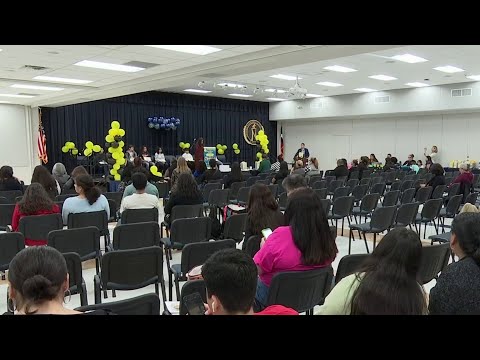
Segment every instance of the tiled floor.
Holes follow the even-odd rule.
[[[94,293],[93,278],[95,274],[95,265],[94,261],[88,261],[83,264],[83,275],[87,288],[89,304],[94,304]],[[148,293],[153,293],[155,290],[153,284],[151,286],[137,290],[125,291],[117,291],[116,299],[112,297],[110,292],[108,292],[108,299],[102,299],[102,302],[107,302],[125,299],[136,296]],[[345,228],[344,236],[340,236],[341,229],[339,229],[336,241],[339,253],[332,265],[335,271],[341,258],[348,254],[348,228]],[[6,301],[7,285],[5,281],[0,281],[0,314],[6,311]],[[358,232],[355,232],[356,240],[352,242],[352,254],[366,253],[364,240],[360,241],[358,237]],[[80,306],[80,300],[79,295],[74,295],[66,305],[69,308],[74,308]],[[174,250],[172,264],[180,263],[181,252]],[[168,275],[166,265],[164,261],[164,277],[166,282],[167,296],[168,299]],[[428,293],[435,284],[435,279],[424,286]],[[430,235],[435,234],[435,230],[433,226],[428,226],[426,238]],[[370,250],[372,246],[372,237],[367,236],[369,246]],[[173,287],[173,300],[176,300],[175,290]],[[430,241],[424,241],[424,246],[429,246]],[[160,210],[160,217],[163,221],[163,210]],[[112,236],[115,224],[110,226]],[[236,247],[241,248],[241,243]],[[446,221],[446,223],[450,224],[450,221]],[[105,249],[102,243],[102,249]],[[423,226],[422,233],[423,235]]]

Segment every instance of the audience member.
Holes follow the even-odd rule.
[[[169,179],[173,176],[173,172],[177,167],[178,162],[177,161],[175,158],[171,163],[167,170],[165,172],[164,177],[165,179]]]
[[[11,222],[12,230],[15,232],[19,231],[19,225],[20,219],[26,216],[41,215],[46,215],[60,213],[59,207],[51,199],[40,183],[32,183],[26,190],[22,198],[15,206]],[[39,240],[33,240],[26,238],[25,241],[25,245],[30,246],[43,245],[47,245],[47,239]]]
[[[305,175],[305,171],[304,164],[302,160],[296,160],[294,164],[291,171],[291,174],[298,174],[303,176]]]
[[[430,156],[425,157],[427,158],[425,165],[425,168],[428,170],[426,171],[430,171],[431,165],[433,164],[432,160]]]
[[[285,215],[285,222],[289,226],[279,226],[266,240],[262,240],[261,247],[254,257],[259,273],[255,303],[258,310],[263,309],[267,303],[269,288],[272,278],[276,274],[283,271],[305,271],[329,266],[336,257],[337,249],[334,238],[330,230],[325,212],[322,207],[319,196],[312,189],[307,188],[297,190],[289,195]]]
[[[203,195],[198,189],[197,185],[191,173],[185,172],[179,174],[175,184],[173,187],[168,201],[164,208],[165,217],[165,221],[168,225],[170,222],[170,217],[173,207],[177,205],[188,205],[203,204]]]
[[[284,179],[289,175],[288,165],[287,162],[283,161],[280,163],[280,167],[279,170],[274,176],[271,181],[272,184],[278,183],[281,184]]]
[[[403,163],[403,166],[410,166],[415,162],[414,160],[414,156],[415,155],[412,154],[408,155],[408,159]]]
[[[379,162],[375,155],[376,154],[371,153],[373,154],[370,154],[369,162],[370,164],[377,163]]]
[[[75,178],[75,189],[79,196],[67,198],[64,202],[62,210],[62,215],[64,224],[68,224],[68,218],[69,214],[74,213],[95,212],[105,210],[108,219],[110,216],[110,210],[108,201],[104,195],[102,195],[100,189],[94,185],[94,181],[90,175],[80,175]]]
[[[479,211],[479,210],[476,206],[476,205],[469,203],[465,203],[463,207],[461,208],[460,213],[460,214],[465,213],[478,213]]]
[[[200,180],[202,176],[203,175],[204,175],[207,170],[207,167],[204,161],[203,160],[199,160],[198,163],[197,169],[194,171],[193,175],[197,182],[198,184]]]
[[[2,166],[0,169],[0,191],[10,191],[19,190],[23,192],[23,187],[19,180],[15,177],[13,175],[13,168],[9,166]]]
[[[350,173],[354,171],[358,171],[358,169],[359,163],[357,159],[353,159],[351,163],[351,165],[349,169]]]
[[[279,171],[281,162],[284,160],[283,157],[283,155],[278,155],[277,160],[277,161],[272,164],[270,170],[275,172]]]
[[[258,169],[258,173],[270,172],[271,164],[267,154],[263,153],[262,156],[262,161],[261,161]]]
[[[201,138],[198,138],[194,146],[193,152],[194,154],[194,160],[195,170],[199,170],[199,165],[200,161],[204,161],[204,141],[203,137],[199,137]]]
[[[474,176],[473,175],[470,170],[470,166],[467,164],[460,164],[459,169],[460,173],[452,182],[449,186],[453,184],[458,183],[460,184],[459,194],[464,194],[464,196],[469,193],[470,193],[473,183]]]
[[[323,304],[314,314],[321,315],[343,315],[347,314],[358,315],[421,315],[427,313],[427,305],[425,292],[418,282],[418,273],[421,263],[422,245],[418,235],[414,231],[404,228],[396,228],[386,234],[372,253],[365,261],[358,272],[345,277],[333,288]]]
[[[244,181],[244,178],[240,168],[240,166],[238,162],[234,162],[231,167],[231,172],[227,174],[224,183],[224,188],[226,189],[230,188],[232,184],[236,182],[240,182]]]
[[[144,209],[159,208],[159,200],[156,195],[152,195],[146,192],[146,188],[148,183],[146,176],[142,173],[138,172],[132,175],[132,186],[136,189],[135,193],[129,196],[123,197],[120,208],[120,213],[127,209]]]
[[[77,166],[72,170],[70,179],[66,182],[63,188],[64,191],[66,191],[74,189],[74,181],[75,177],[82,175],[88,175],[88,173],[86,169],[82,166]]]
[[[307,182],[304,176],[298,174],[294,174],[286,177],[282,182],[282,186],[285,190],[287,192],[287,196],[290,196],[291,193],[296,190],[302,188],[306,188],[307,186]]]
[[[425,168],[425,167],[420,159],[419,161],[418,159],[417,164],[420,169]]]
[[[319,175],[320,173],[318,160],[314,157],[313,157],[309,159],[308,162],[309,163],[305,170],[305,176],[307,177],[315,175]]]
[[[269,188],[263,184],[259,183],[253,185],[250,190],[247,206],[248,212],[245,227],[245,240],[243,244],[243,249],[245,249],[247,241],[251,236],[257,235],[262,236],[261,231],[269,227],[272,231],[285,224],[284,216],[280,210],[278,204]]]
[[[337,166],[333,171],[334,176],[338,179],[338,178],[343,177],[348,177],[349,173],[349,170],[347,169],[346,162],[344,159],[338,159],[337,162]]]
[[[480,314],[480,214],[476,213],[463,213],[456,216],[452,222],[451,231],[450,246],[453,252],[460,260],[452,263],[440,274],[435,286],[430,290],[429,307],[430,314]]]
[[[190,168],[187,166],[187,162],[184,157],[179,157],[177,161],[177,166],[175,170],[173,170],[171,178],[171,183],[172,189],[175,184],[180,174],[185,173],[192,175],[191,172]]]
[[[63,189],[66,183],[70,178],[70,177],[67,173],[65,166],[61,163],[57,163],[53,166],[52,173],[52,174],[55,180],[56,180],[60,187],[59,194],[63,191],[60,190]]]
[[[432,193],[435,188],[440,185],[444,185],[446,184],[444,174],[444,170],[442,166],[440,164],[436,163],[437,164],[433,164],[430,170],[430,172],[434,175],[426,184],[426,186],[431,186],[432,188]]]
[[[359,179],[362,179],[364,170],[368,170],[369,162],[369,158],[365,156],[361,156],[360,161],[359,165],[358,163]]]
[[[148,180],[145,189],[145,193],[152,195],[157,197],[157,200],[160,196],[160,195],[157,187],[150,182]],[[127,197],[135,193],[136,191],[135,187],[134,187],[133,183],[126,186],[126,187],[123,193],[122,200]],[[136,172],[132,175],[132,179],[133,179],[133,175],[140,173],[141,174],[146,175],[142,172]]]
[[[210,169],[206,170],[203,175],[201,175],[198,181],[200,183],[208,183],[208,182],[222,179],[222,175],[220,171],[219,171],[217,167],[217,163],[215,159],[210,159],[209,162]]]
[[[34,169],[31,181],[31,183],[37,183],[41,184],[46,191],[49,196],[52,200],[55,200],[55,197],[61,193],[61,189],[58,183],[55,179],[50,173],[47,168],[41,165],[37,165]]]
[[[225,249],[217,252],[210,256],[208,260],[202,265],[202,274],[205,284],[207,296],[207,315],[299,315],[295,310],[279,305],[272,305],[266,308],[261,312],[253,314],[253,305],[257,281],[257,269],[251,257],[243,251],[236,249]]]
[[[424,148],[424,156],[428,159],[429,156],[432,162],[433,163],[439,163],[438,149],[437,146],[432,146],[430,154],[427,154],[427,148]]]

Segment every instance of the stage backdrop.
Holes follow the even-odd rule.
[[[118,120],[126,133],[125,144],[133,144],[138,152],[142,145],[147,145],[152,156],[158,145],[162,147],[165,155],[176,155],[181,153],[178,143],[182,141],[193,145],[194,138],[204,137],[206,146],[214,146],[219,143],[229,146],[226,152],[227,161],[244,160],[252,166],[256,152],[256,147],[246,143],[243,137],[243,127],[251,118],[261,122],[269,139],[269,147],[272,158],[276,155],[276,122],[269,122],[269,103],[230,99],[157,92],[143,93],[96,101],[54,108],[42,108],[42,118],[47,139],[48,165],[51,168],[55,162],[63,162],[72,166],[71,156],[62,153],[61,148],[66,141],[73,141],[79,150],[83,150],[85,142],[90,140],[95,144],[104,145],[106,136],[112,120]],[[155,130],[147,127],[147,118],[154,116],[173,117],[181,119],[181,124],[176,131]],[[241,151],[240,155],[235,155],[232,148],[232,143],[237,143]]]

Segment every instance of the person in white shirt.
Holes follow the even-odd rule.
[[[193,162],[194,160],[193,156],[190,153],[188,148],[187,147],[182,155],[182,157],[188,162]]]
[[[137,192],[129,196],[123,198],[121,204],[120,209],[120,213],[128,209],[144,209],[159,208],[159,201],[157,197],[153,195],[146,193],[145,189],[147,185],[147,178],[145,174],[141,172],[137,172],[132,175],[132,183]]]
[[[165,156],[161,147],[158,147],[157,151],[154,156],[155,164],[159,170],[163,173],[168,167],[167,165],[166,167],[166,160]]]
[[[425,157],[430,156],[431,158],[432,163],[439,163],[438,149],[437,146],[432,146],[431,150],[431,154],[427,154],[427,148],[424,148],[424,155]]]

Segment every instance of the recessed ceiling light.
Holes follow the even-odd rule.
[[[0,52],[4,50],[2,49],[0,49]]]
[[[365,92],[374,92],[379,90],[367,88],[357,88],[353,90],[356,90],[354,91]]]
[[[270,98],[266,98],[266,100],[277,101],[284,101],[287,99],[272,97],[268,97]]]
[[[228,94],[229,96],[242,97],[246,98],[248,97],[252,97],[253,95],[246,94],[232,93],[233,94]]]
[[[32,98],[35,96],[31,95],[27,95],[13,94],[0,94],[0,97],[5,97],[22,98]]]
[[[315,98],[322,97],[323,97],[323,95],[313,94],[311,94],[307,93],[306,96],[309,97]]]
[[[431,85],[425,83],[419,82],[410,82],[412,83],[407,83],[404,85],[415,87],[426,87]]]
[[[332,82],[328,82],[328,81],[326,82],[320,82],[316,83],[316,84],[324,86],[335,87],[343,86],[343,84],[336,83]]]
[[[229,83],[218,83],[217,86],[224,87],[238,88],[243,87],[245,86],[241,84]]]
[[[480,75],[468,75],[470,76],[466,76],[466,78],[477,81],[480,81]]]
[[[397,78],[391,76],[383,75],[373,75],[368,77],[370,78],[383,81],[397,80]]]
[[[216,52],[221,51],[222,49],[204,45],[145,45],[145,46],[175,51],[193,54],[200,55],[205,55]]]
[[[56,87],[42,86],[37,85],[19,84],[15,84],[11,85],[12,88],[31,89],[40,90],[57,91],[61,91],[65,89],[63,88]]]
[[[45,76],[37,76],[32,79],[39,80],[41,80],[55,82],[67,83],[76,84],[85,84],[90,83],[93,81],[87,80],[75,79],[59,77]]]
[[[447,73],[454,73],[466,71],[460,68],[448,65],[446,66],[440,66],[433,69],[435,70]]]
[[[143,70],[145,70],[145,68],[138,67],[132,66],[124,65],[109,63],[93,61],[88,60],[84,60],[76,63],[73,65],[80,66],[94,68],[108,70],[116,71],[129,72],[137,72]]]
[[[280,74],[275,74],[277,75],[272,75],[269,77],[285,80],[295,80],[298,78],[296,77],[297,76],[292,76]],[[298,76],[299,81],[300,80],[303,78],[299,77]]]
[[[393,59],[408,63],[416,63],[425,62],[429,60],[413,55],[409,54],[403,54],[401,55],[396,55],[391,58]]]
[[[341,72],[345,73],[350,72],[354,72],[358,70],[346,67],[335,65],[334,66],[330,66],[324,67],[324,69],[337,72]]]
[[[194,89],[186,89],[182,91],[188,92],[199,93],[208,93],[212,92],[208,90]]]
[[[270,92],[274,93],[272,92],[282,93],[286,93],[286,90],[278,89],[269,88],[264,90],[266,92]]]

